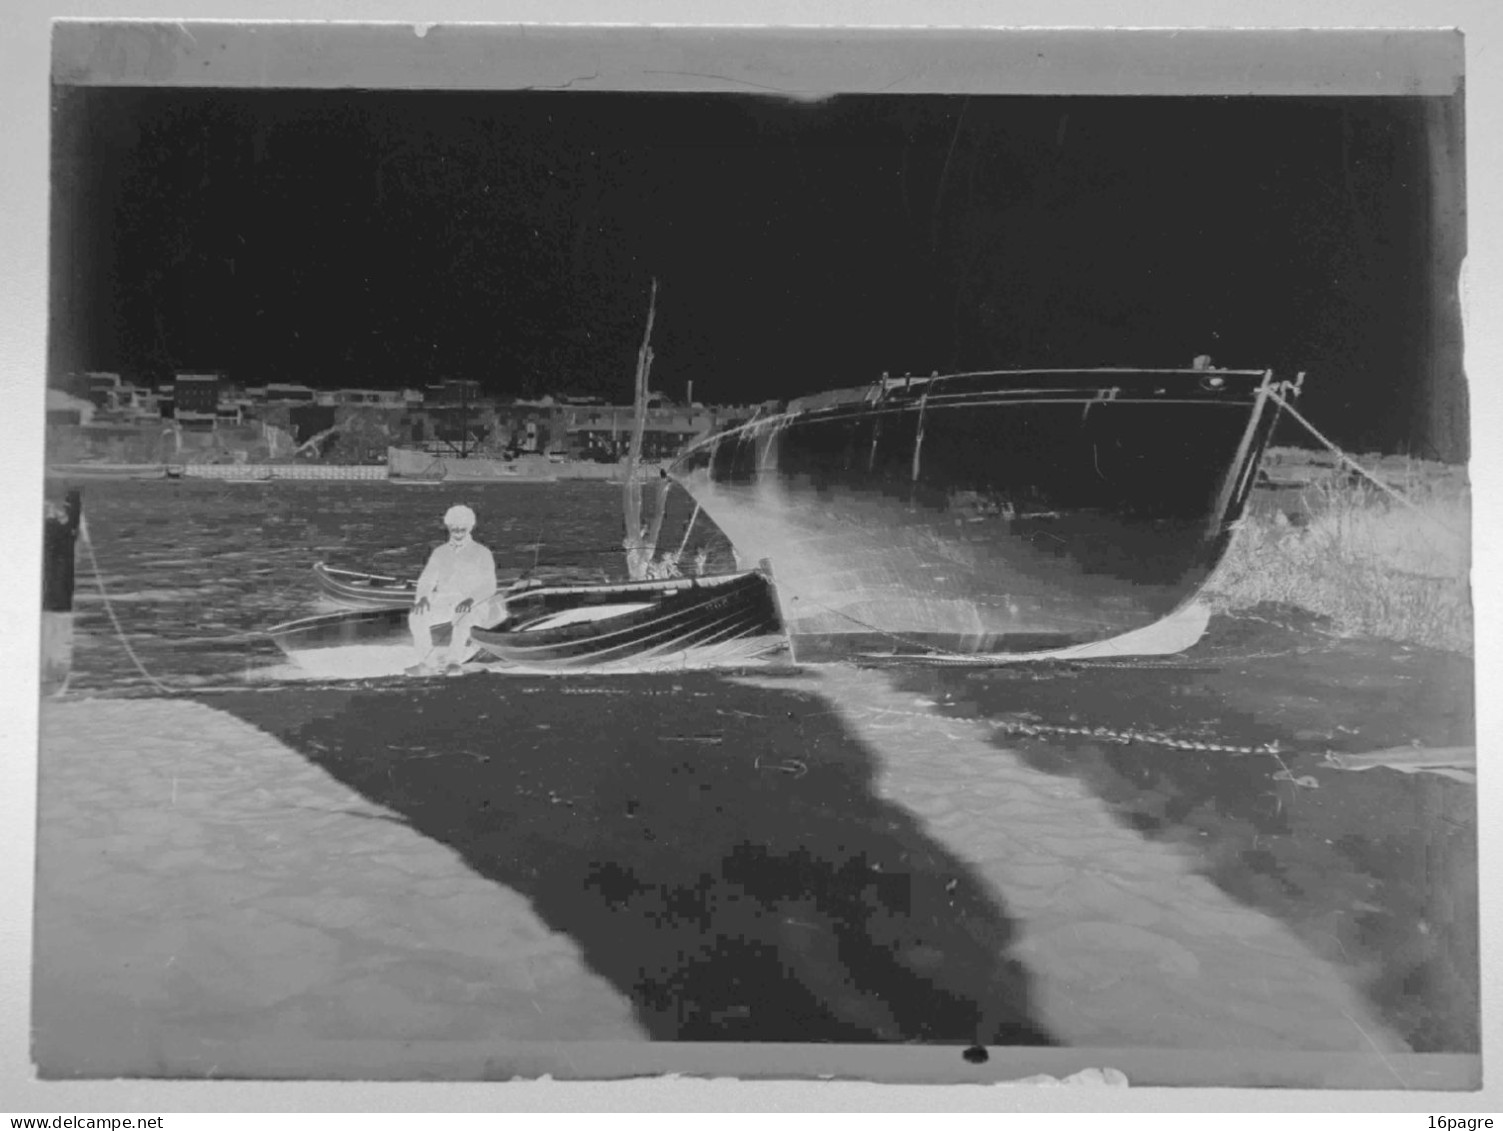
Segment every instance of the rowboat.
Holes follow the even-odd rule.
[[[1089,646],[1140,648],[1156,634],[1141,632],[1187,609],[1227,548],[1283,402],[1298,393],[1302,380],[1276,381],[1271,371],[1216,369],[1200,360],[1194,368],[1033,370],[890,379],[795,400],[767,415],[692,443],[668,470],[733,543],[739,566],[769,562],[782,621],[798,662],[871,655],[1030,656]]]
[[[409,608],[415,599],[416,583],[415,579],[405,579],[335,568],[320,561],[312,567],[320,590],[325,597],[349,608],[366,609]]]
[[[551,585],[528,581],[503,591],[506,615],[495,624],[471,630],[473,648],[465,662],[557,670],[570,670],[678,655],[700,649],[718,649],[730,655],[728,647],[759,639],[764,649],[783,644],[768,578],[757,570],[734,574],[618,583]],[[412,662],[409,622],[410,596],[404,601],[313,615],[274,626],[265,633],[299,667],[328,674],[389,674]],[[448,647],[453,626],[442,623],[431,630],[434,647]]]

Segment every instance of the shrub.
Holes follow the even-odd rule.
[[[1454,476],[1426,476],[1423,465],[1412,462],[1397,484],[1409,502],[1398,501],[1364,480],[1329,478],[1303,489],[1296,508],[1255,506],[1240,523],[1224,561],[1207,584],[1205,595],[1214,606],[1227,609],[1245,608],[1266,601],[1290,604],[1330,617],[1336,632],[1391,639],[1469,653],[1474,643],[1470,588],[1470,499],[1465,482]]]

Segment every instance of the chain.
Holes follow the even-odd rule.
[[[1112,741],[1123,745],[1141,743],[1183,750],[1240,754],[1267,754],[1276,756],[1281,752],[1277,740],[1253,746],[1179,739],[1165,735],[1128,729],[1116,729],[1103,726],[1072,726],[1014,721],[1000,721],[992,724],[996,729],[1012,734],[1020,734],[1030,737],[1045,737],[1053,735],[1075,736]]]

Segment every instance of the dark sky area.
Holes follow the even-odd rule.
[[[842,96],[811,104],[729,95],[55,88],[51,373],[108,368],[136,378],[164,378],[176,369],[218,369],[240,382],[412,387],[467,376],[495,393],[578,392],[628,402],[652,278],[659,279],[653,388],[721,404],[790,396],[911,371],[1086,365],[1184,365],[1206,353],[1220,365],[1310,372],[1303,408],[1344,446],[1465,458],[1466,404],[1454,286],[1464,244],[1459,99],[1083,98],[991,96]]]

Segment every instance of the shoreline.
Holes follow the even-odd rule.
[[[915,677],[838,667],[778,673],[560,679],[477,675],[415,685],[288,686],[195,699],[71,699],[43,704],[38,899],[38,1018],[44,1074],[194,1074],[484,1078],[511,1075],[607,1076],[639,1063],[682,1072],[734,1048],[779,1065],[776,1041],[831,1041],[836,1062],[909,1064],[890,1043],[919,1039],[930,1064],[977,1036],[998,1051],[989,1070],[953,1065],[967,1079],[1004,1078],[1008,1065],[1061,1074],[1089,1066],[1128,1070],[1129,1082],[1456,1088],[1477,1077],[1472,1053],[1413,1053],[1355,988],[1358,973],[1319,955],[1280,919],[1230,896],[1196,866],[1205,847],[1147,836],[1115,813],[1095,781],[1050,769]],[[524,986],[530,944],[495,943],[516,933],[551,943],[553,981],[511,999],[474,997],[482,986]],[[455,939],[473,939],[479,950],[454,958]],[[484,907],[489,926],[456,923]],[[594,1030],[587,1018],[612,1017],[613,1033]],[[818,1043],[800,1054],[825,1064]]]
[[[44,470],[46,479],[97,479],[165,481],[192,479],[232,482],[295,482],[299,481],[366,482],[384,481],[409,485],[462,485],[518,482],[539,483],[584,481],[625,482],[624,465],[597,464],[587,461],[567,461],[533,469],[530,465],[514,472],[490,475],[428,477],[416,475],[392,475],[386,465],[260,464],[227,464],[85,463],[48,465]],[[639,477],[648,478],[658,467],[654,464],[639,470]],[[503,467],[516,467],[512,462]]]

